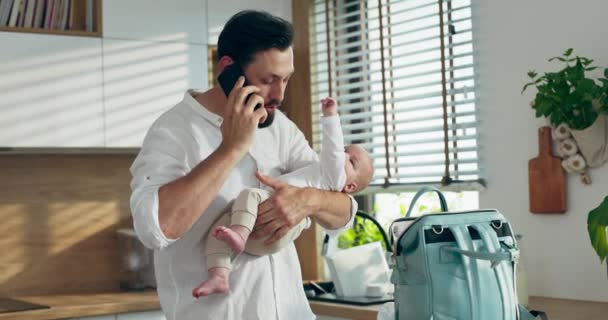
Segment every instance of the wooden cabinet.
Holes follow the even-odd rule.
[[[205,87],[207,83],[207,46],[178,42],[158,42],[127,40],[116,40],[103,38],[103,53],[105,136],[105,147],[139,147],[149,127],[160,115],[180,101],[187,89]]]
[[[0,42],[2,46],[0,53],[0,145],[1,147],[104,147],[103,122],[103,104],[101,38],[71,37],[24,33],[0,32]]]

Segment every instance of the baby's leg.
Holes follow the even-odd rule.
[[[212,235],[219,240],[224,242],[232,249],[235,254],[241,253],[244,249],[247,241],[255,223],[257,217],[258,205],[263,201],[268,198],[269,192],[260,189],[252,188],[241,191],[232,208],[231,220],[230,227],[220,226],[212,230]]]
[[[232,267],[231,260],[232,253],[231,248],[223,242],[208,234],[206,240],[205,247],[206,263],[208,272],[207,279],[200,284],[192,291],[192,295],[196,298],[216,293],[227,293],[229,290],[229,274]],[[227,225],[229,222],[228,214],[224,214],[216,221],[212,227],[212,230],[218,226]]]
[[[205,296],[216,293],[227,293],[229,290],[229,275],[230,271],[228,268],[220,267],[216,267],[208,270],[208,279],[206,280],[196,288],[194,289],[192,293],[195,298],[198,298],[202,296]]]
[[[229,227],[219,226],[212,231],[212,236],[219,240],[223,242],[230,247],[235,254],[240,254],[244,250],[245,244],[248,238],[251,231],[245,227],[238,225],[233,225]]]

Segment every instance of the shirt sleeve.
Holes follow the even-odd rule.
[[[321,170],[320,175],[322,188],[334,191],[342,191],[346,182],[345,164],[344,141],[342,130],[340,123],[340,119],[338,115],[321,117],[322,135],[322,149],[320,153],[320,166]]]
[[[295,124],[291,122],[287,130],[289,139],[287,142],[287,160],[285,168],[287,173],[310,165],[319,161],[319,159],[316,153],[309,145],[304,135]]]
[[[352,228],[358,207],[358,204],[353,197],[349,194],[347,194],[351,201],[351,215],[348,222],[343,226],[339,228],[335,229],[325,229],[326,233],[331,237],[335,237],[339,235],[343,232],[351,228]]]
[[[177,240],[166,237],[160,227],[159,218],[159,201],[158,192],[161,186],[187,174],[188,170],[185,159],[186,155],[182,146],[169,131],[156,128],[151,128],[147,135],[140,151],[130,168],[132,176],[130,205],[134,223],[134,228],[139,238],[146,247],[159,250],[168,246]]]

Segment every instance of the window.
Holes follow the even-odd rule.
[[[375,171],[372,183],[365,193],[407,192],[415,191],[422,185],[432,185],[453,191],[479,190],[484,187],[479,160],[473,53],[473,41],[470,0],[315,0],[311,14],[311,37],[310,41],[313,127],[313,144],[317,151],[320,147],[320,99],[330,95],[337,100],[346,144],[357,143],[367,149],[373,158]],[[466,192],[467,204],[461,208],[476,206],[477,196]],[[378,195],[376,201],[387,201],[386,197]]]
[[[326,96],[333,96],[338,102],[346,143],[359,143],[371,153],[374,160],[375,173],[371,189],[376,192],[389,187],[393,190],[413,190],[418,185],[458,186],[461,190],[480,188],[481,181],[478,157],[470,0],[439,1],[435,0],[381,0],[371,1],[349,0],[317,0],[313,8],[311,47],[313,119],[313,143],[318,150],[320,143],[319,119],[320,115],[319,100]]]

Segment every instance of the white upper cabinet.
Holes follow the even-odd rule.
[[[182,100],[185,91],[190,88],[204,88],[207,84],[207,46],[182,43],[165,43],[144,41],[103,39],[104,73],[104,92],[106,147],[140,147],[147,131],[151,124],[164,112]]]
[[[0,129],[0,146],[5,147],[104,147],[103,120],[103,102],[101,44],[100,38],[58,36],[54,35],[0,32]]]
[[[207,0],[207,19],[208,43],[213,45],[217,44],[217,39],[224,25],[232,15],[242,10],[251,9],[266,11],[283,18],[288,21],[292,21],[291,8],[291,0],[253,0],[249,1],[235,0]]]
[[[182,42],[201,44],[207,44],[207,25],[205,20],[206,0],[180,0],[176,1],[156,0],[104,0],[102,5],[103,15],[103,38]]]

